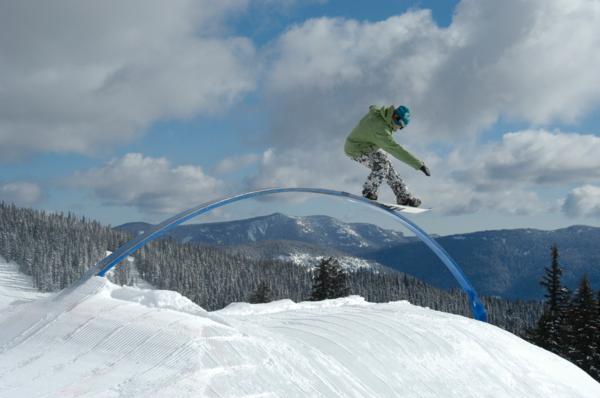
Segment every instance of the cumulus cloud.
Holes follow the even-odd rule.
[[[220,174],[227,174],[244,168],[257,162],[261,159],[261,155],[257,154],[246,154],[241,156],[233,157],[228,157],[221,160],[215,167],[215,173]]]
[[[595,38],[600,32],[600,3],[584,0],[538,0],[534,1],[512,0],[503,2],[464,0],[457,7],[455,17],[448,32],[454,39],[448,58],[432,79],[428,96],[423,103],[438,112],[439,122],[444,121],[454,128],[463,128],[477,132],[502,116],[538,124],[544,124],[557,121],[572,122],[583,115],[599,102],[600,81],[595,71],[600,67],[599,43]]]
[[[112,160],[102,167],[93,169],[75,174],[70,184],[75,187],[88,189],[106,205],[115,206],[128,206],[137,208],[141,211],[152,215],[170,214],[212,199],[216,196],[221,195],[224,188],[223,182],[205,174],[201,167],[191,165],[173,166],[167,159],[146,157],[138,153],[129,153],[121,158]]]
[[[501,141],[481,146],[475,145],[458,149],[436,163],[432,166],[436,179],[435,185],[417,180],[417,188],[428,198],[439,204],[444,211],[454,214],[472,213],[482,209],[487,209],[519,214],[536,214],[560,210],[554,199],[540,197],[540,191],[549,188],[559,190],[574,183],[592,183],[600,180],[600,138],[594,135],[536,130],[526,130],[504,134]],[[581,205],[576,205],[584,193],[589,197],[589,189],[582,191],[573,191],[562,208],[567,214],[578,214],[578,210]]]
[[[572,217],[593,217],[600,218],[600,187],[592,185],[584,185],[571,191],[564,202],[562,209],[564,213]]]
[[[254,189],[282,186],[291,187],[326,187],[335,189],[356,191],[359,187],[358,178],[367,169],[353,162],[342,153],[330,153],[317,148],[313,152],[309,152],[297,149],[283,150],[278,150],[271,148],[263,153],[258,163],[258,171],[246,179],[247,189]]]
[[[267,78],[266,94],[271,108],[272,133],[270,137],[276,144],[310,147],[316,143],[328,143],[345,135],[368,109],[370,103],[408,102],[419,97],[426,88],[429,77],[439,61],[446,40],[441,29],[436,26],[429,11],[417,11],[374,23],[340,19],[321,18],[311,20],[286,32],[274,45],[274,59]]]
[[[447,28],[437,27],[428,10],[415,10],[378,22],[361,22],[336,18],[312,19],[286,32],[274,45],[271,71],[268,76],[268,93],[274,106],[273,139],[297,145],[346,133],[370,103],[405,103],[413,109],[412,131],[428,133],[423,137],[432,140],[473,137],[503,117],[539,124],[575,121],[600,102],[600,80],[597,76],[600,62],[600,3],[586,0],[508,0],[503,2],[463,0],[457,8],[451,25]]]
[[[13,203],[20,206],[30,206],[40,203],[44,196],[43,189],[38,184],[30,182],[16,181],[17,182],[0,183],[0,202]]]
[[[424,204],[435,208],[437,213],[453,215],[471,214],[483,210],[489,210],[507,214],[529,215],[545,213],[551,210],[553,205],[542,200],[534,190],[518,186],[506,189],[499,189],[479,190],[474,185],[454,180],[443,172],[437,180],[426,182],[417,182],[414,186],[414,191],[424,199]]]
[[[457,166],[453,177],[463,181],[468,181],[484,189],[491,187],[510,186],[521,183],[540,184],[559,184],[594,181],[600,179],[600,137],[584,134],[557,132],[550,132],[543,130],[526,130],[505,134],[500,142],[477,148],[475,153],[456,151],[450,160]]]
[[[215,112],[237,100],[243,94],[254,88],[256,75],[255,48],[248,39],[227,35],[224,20],[247,5],[245,0],[229,0],[216,2],[207,0],[177,0],[166,2],[152,0],[108,1],[93,4],[68,0],[50,2],[0,1],[0,142],[0,159],[9,160],[34,152],[46,151],[92,153],[99,147],[127,141],[140,134],[143,128],[160,119],[189,117],[205,112]]]

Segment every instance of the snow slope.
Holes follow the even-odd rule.
[[[0,311],[14,301],[22,302],[35,300],[49,295],[47,294],[41,293],[35,288],[31,277],[28,276],[19,272],[16,264],[7,262],[0,256]]]
[[[71,293],[4,307],[0,313],[0,397],[388,397],[600,397],[600,385],[575,366],[496,327],[466,318],[413,306],[405,301],[373,305],[356,296],[321,302],[294,303],[288,300],[256,305],[237,303],[217,312],[206,312],[178,293],[117,286],[96,276]]]

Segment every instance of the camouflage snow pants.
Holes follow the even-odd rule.
[[[400,203],[410,196],[403,181],[394,169],[385,152],[378,150],[377,151],[354,158],[352,159],[372,170],[363,186],[363,196],[370,194],[377,195],[378,189],[384,178],[394,193],[399,203]]]

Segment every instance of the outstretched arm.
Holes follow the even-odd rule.
[[[424,163],[402,147],[394,141],[390,134],[389,134],[384,131],[375,134],[375,143],[384,150],[399,160],[402,161],[417,170],[420,170],[424,165]]]

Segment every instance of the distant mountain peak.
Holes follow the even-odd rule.
[[[294,241],[337,250],[349,254],[390,247],[408,240],[401,231],[384,229],[372,224],[360,223],[347,223],[327,215],[289,216],[278,212],[267,215],[240,220],[198,224],[189,224],[177,227],[168,234],[175,239],[184,242],[192,242],[204,244],[225,246],[244,245],[249,243],[275,240],[282,241]],[[116,228],[137,234],[141,228],[147,230],[151,225],[143,223],[129,223]]]

